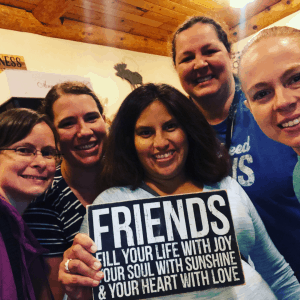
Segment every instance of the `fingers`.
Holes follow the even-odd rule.
[[[87,269],[82,265],[84,264],[90,268],[96,271],[99,271],[101,267],[101,263],[90,253],[94,253],[97,249],[95,243],[86,235],[80,233],[76,235],[74,239],[73,244],[69,249],[65,251],[64,256],[64,263],[68,259],[79,260],[82,263],[78,265],[74,266],[77,267],[77,271],[81,270],[85,271]],[[74,265],[74,261],[72,261],[72,265]],[[86,275],[87,273],[86,272],[82,275]]]
[[[100,281],[103,277],[103,273],[101,272],[96,272],[95,276],[90,277],[81,275],[73,272],[69,273],[65,272],[63,261],[60,265],[59,274],[59,280],[65,287],[94,287],[99,285]],[[72,260],[69,264],[70,266],[70,263],[74,261]]]
[[[96,244],[94,242],[88,235],[82,233],[78,233],[75,237],[73,243],[73,245],[79,244],[80,245],[84,248],[91,253],[95,253],[97,250]]]
[[[95,280],[99,283],[100,280],[103,279],[103,272],[91,268],[86,264],[80,260],[78,259],[71,259],[73,260],[69,261],[68,266],[70,273],[68,274],[78,274],[82,276],[89,277],[94,280]],[[63,260],[62,264],[63,264],[65,260]],[[64,264],[64,268],[66,269],[65,266]],[[100,266],[102,265],[98,262],[100,265]]]

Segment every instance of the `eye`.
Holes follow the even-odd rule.
[[[267,90],[266,90],[262,90],[254,94],[253,99],[254,100],[260,100],[264,98],[272,92]]]
[[[144,138],[149,138],[152,134],[152,130],[148,129],[141,129],[139,130],[138,130],[136,134],[141,137]]]
[[[64,129],[71,128],[76,122],[77,121],[70,120],[66,120],[61,122],[60,122],[58,126],[60,128]]]
[[[209,56],[214,54],[220,51],[219,49],[209,49],[207,50],[206,50],[204,54]]]
[[[194,56],[190,55],[191,56],[186,56],[181,59],[180,62],[181,63],[185,63],[193,60],[194,58]]]
[[[292,76],[288,83],[288,85],[292,85],[295,86],[296,84],[296,87],[300,86],[300,74],[295,74],[297,75]]]
[[[19,147],[15,149],[15,152],[18,154],[26,156],[29,156],[35,153],[35,149],[27,147]]]
[[[169,131],[170,132],[171,132],[178,128],[178,124],[175,122],[170,123],[165,125],[165,130]]]
[[[88,122],[92,123],[97,121],[100,117],[100,114],[98,113],[90,113],[92,114],[87,114],[85,117],[85,121]]]
[[[51,149],[45,149],[41,150],[42,156],[48,158],[52,158],[56,156],[57,156],[57,151],[55,149],[49,148]]]

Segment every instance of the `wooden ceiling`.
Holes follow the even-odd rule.
[[[173,31],[185,20],[189,17],[195,15],[207,14],[217,18],[227,24],[232,42],[235,42],[250,35],[271,24],[299,10],[300,6],[300,0],[256,0],[252,3],[248,4],[245,10],[233,9],[228,4],[229,0],[102,0],[0,0],[0,28],[33,33],[51,37],[109,46],[124,49],[160,55],[169,55],[169,43]]]

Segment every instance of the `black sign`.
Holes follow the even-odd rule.
[[[132,299],[138,299],[203,290],[220,287],[240,285],[244,283],[244,278],[226,190],[210,192],[172,196],[88,206],[88,215],[90,236],[96,243],[98,250],[95,256],[102,262],[102,270],[105,276],[99,286],[93,289],[94,299],[104,300],[125,298]]]

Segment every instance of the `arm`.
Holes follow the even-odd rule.
[[[91,254],[96,252],[97,249],[95,244],[87,235],[79,233],[75,236],[72,247],[65,251],[64,256],[59,268],[58,278],[66,293],[70,299],[85,300],[92,299],[92,291],[91,287],[95,287],[99,285],[101,280],[104,278],[104,274],[100,271],[101,263]],[[69,264],[68,264],[70,272],[66,272],[65,264],[69,259]]]
[[[45,260],[47,264],[49,269],[48,278],[49,284],[55,300],[62,300],[64,295],[64,293],[63,288],[61,284],[58,280],[58,276],[59,266],[63,259],[63,257],[46,257]]]
[[[250,218],[251,218],[254,231],[254,244],[249,253],[252,260],[255,266],[255,268],[269,285],[279,300],[280,299],[300,299],[300,286],[295,276],[293,276],[293,271],[287,263],[282,255],[278,251],[271,240],[265,228],[263,223],[251,201],[243,189],[234,181],[237,189],[240,196],[240,200],[245,207]]]

